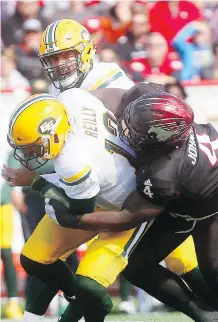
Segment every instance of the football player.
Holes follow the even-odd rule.
[[[82,213],[93,210],[95,203],[105,209],[120,209],[123,202],[127,196],[135,187],[135,170],[128,161],[134,162],[135,153],[121,142],[115,128],[116,121],[100,101],[88,92],[80,89],[71,89],[60,95],[61,101],[50,95],[45,94],[33,96],[19,105],[12,115],[9,124],[9,141],[15,150],[14,156],[24,165],[28,166],[30,159],[37,159],[39,168],[48,159],[54,160],[55,175],[46,175],[46,178],[64,190],[71,201],[71,208]],[[21,258],[21,263],[29,275],[33,275],[63,291],[69,297],[73,296],[75,291],[82,303],[89,303],[84,315],[88,321],[101,321],[103,317],[101,312],[108,313],[111,307],[110,299],[105,288],[113,282],[126,265],[129,254],[146,228],[147,223],[123,233],[101,234],[91,245],[87,254],[77,270],[77,284],[81,289],[73,287],[73,275],[59,258],[65,259],[69,252],[96,235],[95,233],[64,228],[57,224],[52,206],[48,205],[45,211],[50,215],[45,215],[23,248]],[[98,297],[102,299],[104,307],[96,312],[96,305],[99,301]],[[26,177],[32,176],[32,171],[26,171]],[[40,186],[40,182],[35,179],[35,186]],[[70,117],[64,105],[68,106]],[[28,129],[22,125],[28,123]],[[71,130],[70,118],[73,122]],[[50,193],[46,192],[47,199]],[[96,275],[91,276],[91,272]],[[74,100],[72,105],[72,96]]]

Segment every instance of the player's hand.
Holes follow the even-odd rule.
[[[17,186],[30,186],[33,181],[34,178],[38,175],[37,172],[29,170],[28,169],[24,167],[22,168],[10,168],[6,165],[3,165],[2,171],[1,173],[2,177],[6,180],[8,185],[12,187]]]
[[[51,198],[46,198],[45,201],[45,206],[46,214],[55,221],[55,222],[63,227],[68,228],[76,228],[77,220],[78,215],[74,214],[68,212],[68,210],[63,204],[63,203],[55,199]]]

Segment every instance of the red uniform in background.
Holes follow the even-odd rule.
[[[172,59],[170,57],[170,53],[165,59],[161,65],[152,67],[149,63],[149,61],[145,59],[136,59],[131,61],[129,65],[130,71],[133,72],[138,71],[145,79],[151,75],[160,75],[164,74],[169,76],[176,72],[179,72],[182,68],[182,64],[180,60]]]
[[[154,32],[158,32],[162,34],[166,39],[170,43],[173,38],[181,28],[182,28],[188,23],[195,20],[202,18],[202,15],[200,10],[193,2],[189,1],[178,1],[178,9],[173,12],[170,8],[168,1],[157,1],[157,3],[151,8],[150,13],[150,18],[151,30]]]

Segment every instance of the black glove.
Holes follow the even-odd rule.
[[[46,198],[53,199],[57,200],[61,202],[69,209],[70,207],[70,200],[72,200],[68,197],[63,189],[58,187],[52,183],[49,182],[44,178],[40,176],[33,182],[33,183],[31,186],[33,189],[40,193],[43,198],[46,199]]]
[[[72,212],[70,213],[68,209],[65,207],[63,203],[55,199],[51,198],[52,199],[45,199],[46,205],[46,211],[49,216],[53,219],[60,225],[63,227],[68,228],[77,228],[77,227],[79,220],[79,218],[83,215],[73,214]]]

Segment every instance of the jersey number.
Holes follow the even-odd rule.
[[[216,150],[218,150],[218,139],[214,140],[215,141],[210,141],[210,139],[208,135],[204,134],[205,135],[197,135],[198,140],[200,149],[207,155],[208,159],[212,166],[213,166],[217,163],[218,159],[217,155],[216,154]],[[207,146],[208,144],[209,146],[209,147]]]
[[[105,140],[105,147],[108,152],[112,153],[116,153],[121,155],[125,157],[133,167],[135,165],[135,161],[134,157],[129,154],[126,150],[110,141],[106,139]],[[110,113],[106,112],[105,114],[104,112],[103,119],[104,125],[108,132],[115,137],[119,136],[118,135],[117,128],[117,122],[116,118],[112,115]]]

